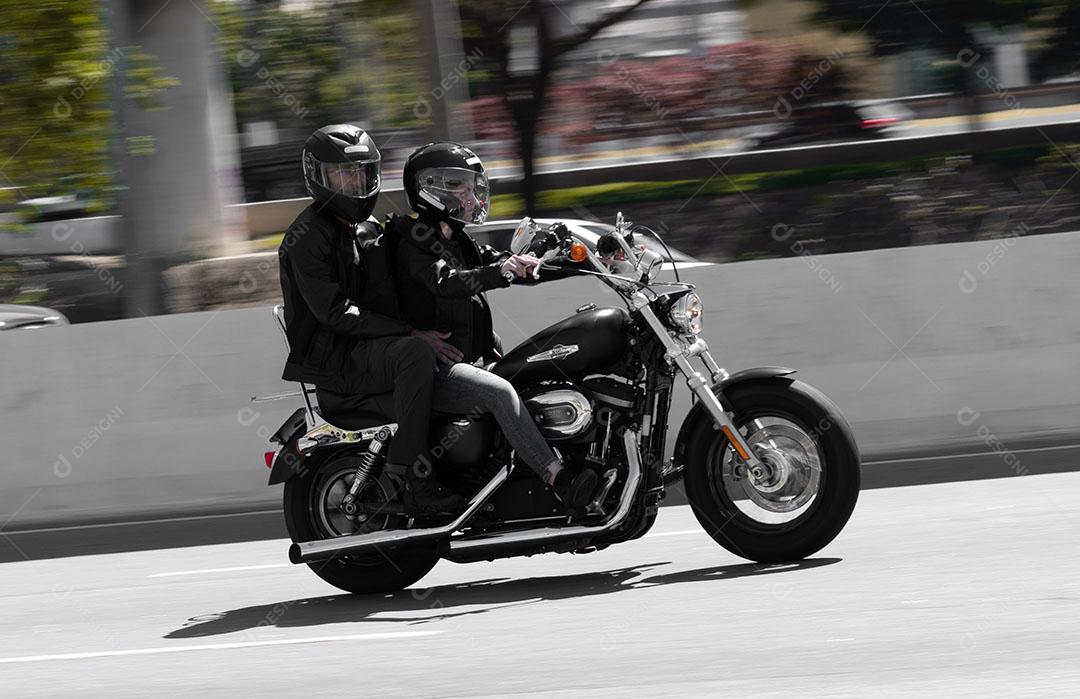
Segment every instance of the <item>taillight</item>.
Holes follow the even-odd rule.
[[[877,127],[897,122],[899,119],[895,117],[887,117],[883,118],[864,119],[860,123],[860,127],[864,129]]]
[[[272,465],[277,452],[273,451],[268,451],[264,453],[265,464],[267,468],[272,468]]]

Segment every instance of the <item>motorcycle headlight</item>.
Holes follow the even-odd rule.
[[[704,310],[702,302],[698,294],[692,292],[682,296],[673,303],[669,315],[670,319],[676,328],[695,335],[700,334],[702,327]]]

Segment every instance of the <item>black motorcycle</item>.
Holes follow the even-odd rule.
[[[517,228],[510,249],[543,258],[542,269],[593,276],[616,292],[626,307],[581,306],[574,315],[533,335],[489,368],[515,386],[545,438],[566,463],[602,473],[600,492],[583,513],[571,519],[551,491],[518,461],[490,414],[434,415],[429,465],[442,483],[469,498],[465,510],[448,522],[432,523],[409,518],[402,500],[406,474],[391,471],[384,458],[396,427],[389,416],[390,396],[346,396],[300,386],[305,403],[269,439],[281,447],[267,454],[271,484],[284,483],[284,513],[291,540],[290,561],[307,564],[325,581],[354,594],[402,590],[420,579],[441,559],[470,562],[549,552],[590,552],[643,536],[653,524],[668,481],[681,473],[692,511],[714,541],[739,556],[758,562],[788,562],[815,554],[839,533],[853,512],[860,488],[860,458],[849,424],[829,399],[782,367],[760,367],[729,374],[715,363],[701,334],[703,305],[692,284],[655,281],[662,266],[661,255],[633,244],[634,227],[619,215],[615,230],[590,247],[561,225],[542,227],[527,218]],[[669,410],[676,376],[682,375],[694,395],[694,405],[679,428],[671,459],[665,462]],[[704,365],[704,375],[693,367],[695,357]],[[281,306],[274,313],[282,329]]]

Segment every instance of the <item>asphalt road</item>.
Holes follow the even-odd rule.
[[[413,590],[375,599],[338,594],[308,571],[285,563],[286,541],[275,540],[8,563],[0,567],[0,693],[7,696],[288,695],[327,696],[374,695],[443,696],[482,695],[821,695],[840,696],[1073,694],[1080,677],[1080,571],[1073,541],[1080,522],[1080,473],[1069,473],[866,490],[846,531],[815,558],[796,565],[765,567],[743,563],[702,534],[686,506],[665,508],[652,534],[641,540],[584,556],[554,555],[470,565],[441,564]]]
[[[121,516],[109,521],[34,528],[19,527],[17,516],[0,525],[0,564],[19,561],[264,540],[287,537],[280,507],[257,509],[247,508],[180,514],[176,516],[156,515],[152,517]],[[1010,439],[1008,455],[978,450],[928,454],[920,451],[883,457],[870,456],[863,461],[862,486],[864,490],[912,485],[1080,471],[1080,444],[1073,438],[1063,439]],[[665,506],[687,504],[680,482],[669,483]],[[1022,461],[1022,469],[1013,468],[1005,455]]]

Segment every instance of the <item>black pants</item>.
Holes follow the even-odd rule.
[[[413,465],[428,446],[429,423],[436,366],[434,351],[427,343],[416,337],[396,336],[359,341],[351,353],[343,381],[346,392],[361,394],[393,393],[393,412],[398,428],[386,458],[390,464]]]

